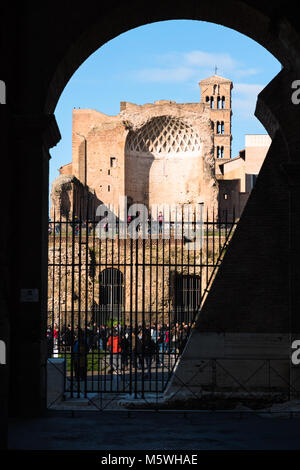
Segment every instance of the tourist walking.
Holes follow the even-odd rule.
[[[146,363],[146,373],[144,377],[146,378],[150,378],[151,376],[151,369],[152,359],[155,352],[155,344],[151,337],[151,333],[150,330],[146,329],[143,336],[143,355],[145,359]]]
[[[162,212],[159,212],[158,220],[159,226],[159,233],[162,233],[163,223],[163,216]]]
[[[109,373],[113,373],[117,374],[120,368],[120,363],[121,343],[120,338],[118,334],[117,330],[114,329],[111,335],[108,340],[107,344],[108,348],[110,351],[110,368]]]
[[[88,347],[87,347],[85,335],[81,328],[79,326],[78,331],[78,335],[73,348],[73,363],[75,375],[76,380],[85,380],[87,371],[87,357]]]

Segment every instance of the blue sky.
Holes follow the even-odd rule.
[[[50,185],[58,173],[58,167],[72,161],[72,108],[89,108],[98,110],[109,115],[116,115],[119,111],[120,101],[128,101],[141,104],[161,99],[169,99],[178,102],[200,102],[199,81],[214,74],[215,66],[219,67],[217,74],[233,80],[232,105],[233,109],[232,128],[232,157],[237,156],[240,149],[244,148],[244,135],[254,133],[266,133],[265,129],[254,116],[254,112],[257,95],[281,69],[280,63],[267,50],[251,39],[231,29],[210,23],[197,21],[178,20],[154,23],[131,30],[108,42],[88,58],[75,73],[65,88],[56,107],[55,114],[63,139],[51,150],[50,171]]]

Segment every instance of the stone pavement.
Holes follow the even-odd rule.
[[[9,449],[51,450],[214,450],[221,449],[236,450],[249,449],[253,450],[262,449],[300,449],[299,429],[300,417],[290,418],[288,414],[284,417],[274,415],[267,417],[239,413],[223,412],[218,413],[172,412],[118,411],[107,412],[93,411],[48,412],[46,416],[41,418],[25,420],[11,420],[9,426]]]

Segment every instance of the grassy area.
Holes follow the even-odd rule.
[[[101,370],[105,367],[105,355],[104,351],[99,351],[101,352],[96,351],[96,352],[87,354],[87,370],[88,372]],[[66,366],[67,372],[71,372],[71,355],[70,353],[66,353],[66,355],[62,354],[59,354],[58,358],[65,358],[66,360]],[[106,362],[109,362],[109,355],[107,355],[107,360]]]

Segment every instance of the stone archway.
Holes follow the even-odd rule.
[[[250,279],[254,293],[257,288],[265,291],[269,300],[274,294],[270,281],[277,287],[285,274],[281,302],[287,301],[289,312],[282,320],[292,322],[294,333],[300,330],[295,320],[300,301],[297,285],[300,278],[299,267],[300,252],[297,242],[299,235],[295,219],[299,212],[300,193],[298,183],[299,166],[298,162],[300,110],[291,101],[291,83],[300,77],[300,34],[293,8],[278,2],[269,3],[249,1],[221,1],[201,3],[190,0],[177,5],[170,1],[162,3],[155,0],[147,6],[134,1],[130,8],[123,2],[102,6],[97,2],[92,3],[89,9],[76,10],[52,1],[34,10],[26,4],[17,14],[13,7],[5,6],[3,23],[5,40],[1,47],[3,78],[7,86],[7,103],[1,111],[1,140],[3,152],[12,157],[5,161],[3,171],[15,177],[1,187],[1,199],[4,203],[3,217],[9,222],[9,230],[1,232],[1,245],[4,249],[1,276],[3,283],[1,302],[3,308],[1,320],[11,352],[8,366],[13,371],[10,382],[10,409],[16,414],[27,413],[33,415],[45,407],[45,350],[44,343],[47,277],[48,171],[49,148],[57,143],[60,137],[53,113],[60,95],[72,75],[88,56],[107,41],[127,30],[148,23],[170,19],[189,19],[210,21],[232,28],[252,38],[272,53],[283,64],[283,69],[258,97],[256,115],[274,139],[260,179],[263,186],[271,189],[264,197],[257,188],[253,193],[248,205],[253,207],[243,213],[244,226],[240,230],[231,251],[248,247],[245,237],[248,228],[256,226],[255,237],[250,241],[261,246],[264,256],[252,256],[243,267],[242,277],[235,271],[237,279],[245,279],[245,273],[252,272]],[[269,262],[274,254],[274,245],[269,246],[266,240],[266,226],[270,236],[279,227],[273,222],[279,218],[283,221],[277,239],[280,253],[278,266],[275,262],[272,278],[256,278],[255,273]],[[35,303],[20,303],[20,290],[26,286],[38,288],[40,299]],[[229,283],[224,289],[223,303],[229,305],[233,296]],[[280,307],[273,322],[279,330],[282,325]],[[22,334],[30,315],[32,328],[26,337]],[[27,224],[29,211],[35,215],[29,234]],[[239,292],[235,298],[237,308],[245,302]],[[267,216],[260,208],[262,197],[268,208]],[[12,151],[11,136],[17,136]],[[213,327],[220,328],[216,317]],[[24,382],[28,384],[26,390],[21,387]],[[27,360],[21,353],[27,350]],[[13,172],[12,161],[18,169]],[[19,220],[12,220],[18,212]],[[7,383],[7,374],[2,383]]]
[[[274,334],[281,333],[286,336],[296,304],[286,308],[286,300],[290,295],[289,288],[281,283],[281,272],[288,276],[288,270],[295,270],[295,266],[287,263],[288,254],[279,267],[273,264],[268,279],[260,279],[261,260],[268,264],[274,250],[274,243],[259,243],[267,237],[274,242],[273,232],[281,233],[277,215],[270,216],[269,205],[262,204],[263,197],[259,190],[259,186],[267,189],[268,197],[282,213],[281,221],[284,227],[282,234],[289,234],[289,221],[285,218],[288,208],[288,198],[295,198],[282,180],[282,169],[288,158],[290,162],[297,157],[298,140],[293,123],[300,120],[299,109],[291,103],[291,85],[296,78],[297,54],[293,37],[294,33],[285,20],[281,20],[279,16],[268,17],[265,13],[259,12],[248,5],[232,2],[225,5],[218,4],[216,9],[206,5],[194,9],[191,17],[189,12],[190,4],[183,8],[185,18],[206,20],[224,25],[240,31],[258,42],[275,55],[281,62],[284,68],[260,94],[257,101],[256,114],[271,136],[273,141],[260,178],[261,183],[253,193],[242,219],[242,223],[234,237],[233,247],[228,250],[225,265],[215,281],[212,293],[208,296],[203,313],[197,322],[197,326],[191,338],[180,366],[177,370],[179,381],[188,382],[190,387],[198,390],[202,383],[198,380],[190,382],[190,377],[194,377],[200,357],[207,352],[199,351],[198,346],[207,334],[218,332],[213,341],[208,340],[210,355],[217,353],[223,356],[226,343],[223,336],[234,335],[234,342],[243,343],[242,334],[250,335],[246,351],[241,347],[236,348],[235,353],[254,354],[257,334],[265,335],[264,341],[272,343]],[[100,25],[95,23],[81,40],[80,54],[93,52],[95,45],[96,30]],[[67,75],[73,73],[72,69],[79,58],[76,45],[64,59],[63,72]],[[55,94],[59,90],[62,74],[55,72],[49,87],[52,99],[52,106],[55,101]],[[165,12],[157,12],[155,2],[147,18],[148,22],[170,18],[165,5]],[[289,349],[288,338],[279,338],[284,347],[285,364],[280,372],[286,379],[288,374]],[[247,286],[245,297],[241,296],[241,280],[246,271],[243,287]],[[281,236],[280,241],[286,247],[292,238]],[[177,8],[172,6],[172,19],[176,18],[178,13]],[[232,271],[236,272],[235,283],[229,281]],[[253,236],[250,243],[245,234],[252,230]],[[277,302],[276,311],[271,314],[275,296]],[[242,267],[237,268],[239,258],[245,260]],[[51,104],[47,96],[45,105],[51,111]],[[238,14],[234,16],[228,13],[237,8]],[[176,377],[171,385],[177,392]],[[293,46],[288,50],[286,44],[292,40]],[[142,14],[138,7],[135,15]],[[238,311],[245,311],[244,315],[239,315]],[[269,220],[264,217],[269,211]],[[263,295],[259,290],[263,284]],[[275,346],[271,353],[276,355]],[[248,309],[243,308],[244,301]],[[271,169],[276,173],[271,176]],[[223,337],[219,336],[221,330]],[[248,277],[252,282],[247,282]]]
[[[113,268],[106,268],[99,273],[99,309],[100,319],[98,323],[102,325],[104,324],[109,326],[114,320],[121,320],[124,306],[124,289],[125,291],[123,273],[119,269]]]

